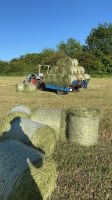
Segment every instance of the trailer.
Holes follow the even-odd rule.
[[[44,90],[46,91],[50,91],[54,92],[53,91],[57,93],[58,94],[65,95],[63,94],[68,94],[70,92],[78,92],[80,88],[82,88],[87,89],[89,81],[90,80],[83,80],[81,81],[75,80],[71,83],[72,84],[67,87],[62,85],[61,86],[49,83],[43,83],[45,84],[44,86]],[[41,84],[40,87],[41,89]]]

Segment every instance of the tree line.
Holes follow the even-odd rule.
[[[79,62],[80,65],[85,67],[87,73],[97,75],[105,75],[111,75],[112,73],[112,24],[104,23],[106,24],[100,24],[96,27],[91,30],[89,36],[87,36],[85,43],[85,45],[81,45],[80,42],[73,38],[69,38],[66,42],[62,41],[57,45],[55,49],[46,48],[41,51],[40,53],[36,53],[23,55],[18,58],[11,59],[9,62],[4,61],[0,60],[0,74],[9,75],[23,75],[27,73],[37,72],[38,70],[38,64],[40,64],[43,66],[42,70],[44,71],[45,70],[44,65],[52,65],[50,66],[56,65],[57,62],[59,58],[66,57],[77,58]]]

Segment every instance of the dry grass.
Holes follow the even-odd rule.
[[[87,148],[72,145],[68,143],[60,143],[56,146],[56,150],[54,156],[58,166],[58,171],[59,173],[58,178],[57,187],[51,199],[54,200],[78,200],[82,199],[86,200],[90,199],[103,200],[112,200],[112,194],[111,190],[112,184],[112,166],[111,162],[112,148],[111,149],[112,141],[112,78],[97,78],[91,79],[89,86],[87,90],[81,89],[81,91],[77,93],[70,93],[64,96],[58,96],[57,94],[48,92],[41,91],[37,91],[34,93],[17,93],[15,90],[15,85],[24,79],[21,77],[0,77],[0,119],[8,112],[10,108],[16,104],[20,104],[28,106],[32,108],[39,106],[54,108],[68,108],[72,106],[84,106],[94,108],[100,108],[101,112],[100,129],[99,128],[100,137],[99,144],[93,147]]]

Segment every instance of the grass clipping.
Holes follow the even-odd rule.
[[[36,199],[38,200],[42,200],[40,199],[46,200],[48,196],[50,196],[56,185],[56,180],[57,176],[56,171],[56,166],[54,162],[52,161],[47,161],[43,162],[43,155],[38,151],[23,144],[18,141],[8,140],[4,140],[4,141],[0,143],[0,199],[5,200],[28,200],[28,199],[32,200]]]
[[[43,108],[39,107],[37,108],[32,110],[30,118],[33,120],[47,125],[54,129],[56,134],[56,140],[58,140],[65,141],[66,139],[66,133],[65,135],[66,129],[66,111],[64,110],[52,108],[53,109],[49,108]]]
[[[42,124],[38,122],[32,121],[33,120],[18,117],[16,118],[14,118],[10,123],[10,129],[5,129],[4,133],[3,134],[3,138],[10,138],[21,141],[22,142],[28,145],[30,145],[36,147],[40,149],[48,156],[50,156],[54,151],[54,149],[56,141],[55,130],[50,127],[46,125]]]
[[[11,109],[6,115],[6,116],[3,117],[0,124],[0,135],[2,135],[4,131],[8,130],[6,131],[10,130],[11,127],[10,122],[16,117],[18,117],[29,118],[31,113],[30,107],[29,109],[27,106],[19,105],[17,105],[12,108]]]
[[[99,121],[100,111],[96,109],[82,108],[78,108],[72,107],[74,108],[70,108],[68,112],[68,118],[67,122],[68,130],[68,136],[71,141],[84,146],[88,146],[96,144],[98,141],[98,135]]]

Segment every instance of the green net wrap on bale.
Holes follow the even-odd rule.
[[[33,84],[29,83],[30,84],[26,84],[25,87],[25,92],[35,92],[37,90],[37,86]]]
[[[65,141],[66,139],[66,133],[65,135],[66,129],[66,111],[64,110],[52,108],[53,109],[47,108],[43,108],[39,107],[37,108],[32,110],[31,115],[30,119],[31,118],[33,120],[47,125],[54,129],[56,133],[56,140],[57,140],[61,139],[59,140]]]
[[[18,140],[28,145],[31,145],[40,149],[45,152],[45,153],[47,156],[51,155],[54,151],[54,149],[56,141],[55,130],[50,127],[46,125],[42,124],[38,122],[32,121],[33,120],[18,117],[16,118],[14,118],[10,123],[10,129],[6,129],[4,132],[2,137],[5,138],[10,138]]]
[[[88,146],[96,144],[98,141],[98,133],[99,123],[100,111],[96,109],[82,108],[76,108],[72,107],[74,108],[70,108],[68,112],[68,118],[67,122],[68,132],[68,136],[71,142],[75,142],[76,143],[84,146]]]
[[[4,140],[4,141],[0,143],[0,199],[3,200],[9,200],[11,196],[12,192],[13,194],[17,191],[14,191],[14,187],[18,185],[19,186],[18,180],[25,172],[29,171],[29,176],[25,181],[24,179],[26,186],[28,183],[30,178],[30,176],[33,181],[33,177],[30,172],[30,170],[27,161],[28,158],[32,163],[36,163],[39,168],[42,165],[43,161],[43,156],[39,151],[29,147],[23,144],[18,141],[8,140]],[[30,185],[31,189],[31,193],[32,192],[34,188],[34,184],[33,183]],[[29,194],[30,191],[24,191],[24,192],[28,198],[27,193],[28,192]],[[22,197],[22,195],[20,199],[24,199]]]
[[[25,90],[25,84],[23,83],[18,83],[20,84],[16,84],[16,91],[19,92],[24,92]]]
[[[10,122],[16,117],[18,117],[29,118],[31,113],[30,107],[29,109],[27,106],[20,105],[16,105],[18,106],[14,106],[7,114],[7,115],[2,118],[0,124],[0,135],[2,135],[4,131],[5,133],[6,129],[7,131],[10,130],[11,126]]]
[[[37,168],[34,166],[28,161],[30,170],[30,173],[29,172],[29,170],[24,173],[18,180],[17,182],[17,186],[14,187],[14,191],[9,199],[10,200],[31,200],[47,200],[49,196],[50,197],[56,186],[57,175],[56,166],[55,162],[51,160],[46,160],[43,165],[39,168]],[[31,187],[34,180],[35,184],[35,187]],[[32,181],[32,179],[31,177],[32,175],[33,179]],[[30,177],[30,174],[31,172],[31,175]],[[27,181],[27,185],[26,183]],[[36,186],[37,184],[37,188]],[[37,189],[38,187],[38,191]],[[33,184],[34,186],[34,183]]]

